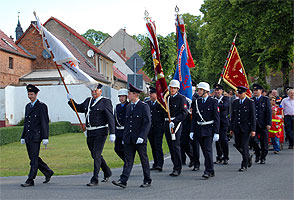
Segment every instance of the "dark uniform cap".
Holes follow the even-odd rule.
[[[247,87],[243,86],[239,86],[237,87],[237,91],[240,95],[241,94],[247,91],[249,89]]]
[[[214,84],[213,87],[215,89],[220,89],[224,90],[223,86],[219,84]]]
[[[34,92],[35,94],[39,92],[40,90],[35,86],[31,84],[29,84],[28,86],[27,84],[26,90],[27,88],[27,92]]]
[[[263,87],[260,85],[256,83],[254,84],[253,85],[253,90],[260,90],[258,89],[263,90]]]
[[[143,92],[139,89],[135,87],[131,84],[129,82],[129,91],[131,92],[140,93]]]
[[[156,93],[156,88],[152,87],[149,87],[150,91],[150,93]]]
[[[103,85],[99,83],[97,86],[97,89],[101,89],[103,86]]]

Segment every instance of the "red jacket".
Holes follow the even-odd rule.
[[[282,119],[276,115],[274,116],[272,116],[272,123],[271,127],[269,131],[269,137],[271,138],[278,137],[278,139],[281,135],[282,131]]]

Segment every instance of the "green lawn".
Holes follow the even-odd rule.
[[[85,173],[93,171],[93,162],[86,144],[86,139],[82,133],[69,133],[66,134],[49,137],[49,143],[46,150],[41,144],[40,156],[54,171],[56,175],[69,175]],[[7,145],[0,146],[0,176],[23,176],[28,174],[29,170],[29,160],[25,145],[21,145],[18,141]],[[114,144],[109,142],[108,138],[103,151],[103,157],[111,168],[121,167],[124,164],[116,154],[114,150]],[[163,144],[163,150],[165,154],[169,152],[165,138],[164,137]],[[148,143],[148,154],[149,160],[153,160],[150,146]],[[135,162],[136,164],[140,163],[138,155],[136,155]]]

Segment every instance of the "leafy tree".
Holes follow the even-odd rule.
[[[165,37],[158,35],[157,34],[160,52],[160,57],[162,66],[167,82],[173,78],[173,75],[176,67],[177,53],[176,41],[176,37],[175,33],[171,33]],[[152,58],[149,40],[147,36],[141,35],[136,35],[138,36],[133,36],[143,48],[142,49],[138,54],[142,57],[145,62],[145,64],[143,68],[144,71],[149,77],[153,78],[155,74],[154,71],[153,59]]]
[[[97,46],[99,46],[106,38],[110,36],[108,33],[104,33],[100,31],[97,31],[93,29],[90,29],[85,33],[81,35],[94,45]]]
[[[200,33],[201,39],[205,41],[201,61],[207,73],[207,77],[210,82],[214,82],[218,79],[232,40],[237,32],[238,34],[236,44],[247,74],[251,75],[259,82],[265,86],[265,78],[270,71],[281,70],[284,75],[284,85],[289,85],[289,73],[293,66],[289,64],[293,61],[293,37],[294,33],[293,24],[293,1],[287,0],[265,0],[261,1],[253,0],[222,0],[218,1],[212,0],[206,0],[202,6],[201,11],[204,15],[203,19],[205,23],[201,28]]]

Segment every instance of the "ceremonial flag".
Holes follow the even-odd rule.
[[[168,89],[167,85],[162,68],[160,60],[160,54],[158,42],[156,32],[156,28],[155,24],[150,18],[146,16],[145,18],[146,20],[147,33],[150,43],[151,51],[154,67],[156,83],[157,99],[163,108],[167,111],[166,105],[165,103],[165,99],[168,94]]]
[[[52,34],[43,26],[42,26],[38,17],[36,15],[37,25],[39,30],[41,35],[42,35],[43,43],[45,50],[49,52],[48,53],[52,52],[53,56],[53,61],[55,61],[58,66],[61,66],[70,74],[76,79],[80,81],[85,84],[88,88],[92,90],[96,88],[97,88],[98,82],[96,81],[91,77],[80,69],[78,65],[78,61],[73,55],[60,40],[59,40]]]
[[[181,16],[177,14],[176,22],[177,38],[178,48],[178,52],[177,67],[175,72],[174,79],[178,80],[180,83],[180,88],[179,92],[183,95],[192,100],[192,82],[189,68],[191,68],[195,67],[193,60],[193,59],[189,50],[186,34],[184,26],[184,22]]]
[[[246,95],[249,97],[251,97],[251,92],[250,94],[249,86],[245,70],[241,61],[241,59],[238,53],[237,48],[235,45],[235,38],[234,40],[224,66],[224,73],[221,74],[222,79],[223,77],[224,82],[228,84],[231,87],[236,90],[238,86],[244,86],[248,88],[247,92],[246,90]]]

